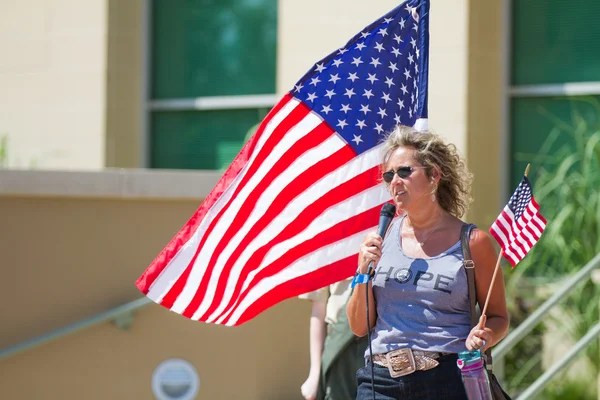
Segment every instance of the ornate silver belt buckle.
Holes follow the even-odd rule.
[[[414,356],[410,348],[402,348],[386,353],[386,359],[388,363],[388,367],[390,374],[393,378],[407,375],[413,373],[416,369],[416,365],[415,361]]]

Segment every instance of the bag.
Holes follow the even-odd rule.
[[[474,272],[475,265],[472,259],[469,245],[470,233],[474,225],[470,224],[463,224],[461,231],[461,242],[464,259],[464,266],[467,274],[468,292],[470,306],[471,326],[474,326],[478,324],[478,319],[476,309],[476,292]],[[512,400],[501,387],[496,377],[492,371],[492,360],[491,349],[488,347],[483,358],[488,372],[488,376],[493,399],[496,400]]]

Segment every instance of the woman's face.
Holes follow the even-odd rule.
[[[431,202],[430,197],[433,188],[431,180],[427,175],[427,169],[418,163],[415,158],[416,151],[412,148],[408,147],[399,147],[391,155],[386,165],[385,172],[394,171],[392,180],[388,185],[390,193],[398,208],[402,209],[409,212],[414,207],[422,206],[424,202]],[[396,172],[399,168],[402,178]],[[388,173],[388,179],[391,174]]]

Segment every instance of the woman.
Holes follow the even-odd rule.
[[[374,232],[367,234],[360,248],[357,274],[367,274],[369,262],[376,266],[372,279],[366,284],[357,285],[347,305],[347,312],[351,330],[358,336],[367,335],[366,306],[366,290],[369,296],[372,357],[365,352],[366,366],[357,371],[358,388],[357,399],[372,399],[371,363],[374,362],[376,399],[467,399],[456,362],[458,352],[477,349],[483,351],[499,342],[507,333],[509,323],[502,274],[496,277],[482,329],[471,328],[467,281],[460,242],[461,219],[470,201],[470,174],[454,145],[446,144],[435,134],[419,132],[409,127],[397,126],[386,139],[382,177],[397,208],[403,210],[403,215],[392,222],[384,240]],[[497,257],[491,238],[483,230],[473,229],[469,242],[475,267],[475,280],[478,304],[483,308]]]

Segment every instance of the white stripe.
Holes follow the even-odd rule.
[[[542,233],[538,229],[531,221],[534,220],[542,225],[546,225],[538,218],[538,208],[534,206],[531,200],[521,217],[517,222],[518,226],[519,224],[518,234],[521,240],[520,241],[527,249],[527,253],[531,250],[532,246],[540,239]],[[525,236],[527,237],[532,244],[530,245],[526,243]],[[533,234],[526,229],[528,226],[533,232]]]
[[[319,233],[352,216],[377,206],[390,199],[390,195],[383,185],[378,185],[374,187],[349,198],[335,206],[325,210],[321,216],[312,221],[310,225],[302,232],[297,236],[272,248],[263,263],[270,264],[285,253],[286,249],[292,248],[313,237]],[[351,177],[361,172],[354,172],[353,169],[358,167],[361,162],[365,162],[366,166],[365,170],[376,166],[379,161],[372,156],[378,152],[373,151],[368,154],[364,153],[360,156],[353,160],[352,165],[348,164],[348,168],[341,168],[326,178],[336,183],[344,174]],[[318,191],[323,187],[332,188],[329,182],[325,181],[323,186],[311,188],[301,200],[310,200],[312,195],[319,197]],[[370,166],[368,161],[372,161]],[[378,221],[374,221],[375,226]]]
[[[273,131],[293,110],[300,103],[296,100],[292,99],[275,114],[265,128],[250,157],[248,162],[230,185],[217,200],[206,214],[203,220],[187,243],[183,245],[176,255],[163,270],[161,274],[153,283],[147,296],[156,302],[160,302],[189,264],[200,242],[204,236],[207,227],[235,193],[236,189],[260,150]],[[204,271],[194,271],[198,276],[199,281],[202,279]]]
[[[502,246],[503,254],[508,258],[514,263],[518,262],[518,257],[514,254],[510,245],[510,238],[505,235],[501,228],[502,227],[509,232],[509,237],[511,231],[508,223],[505,216],[501,213],[496,220],[493,226],[494,232],[500,236],[502,241],[501,248]],[[508,207],[505,207],[504,212],[512,216],[512,213]]]
[[[541,235],[536,227],[530,221],[535,218],[535,215],[531,214],[527,208],[519,220],[518,223],[521,229],[522,235],[527,236],[532,244],[535,244],[539,239]]]
[[[303,231],[291,238],[274,246],[267,254],[264,260],[261,261],[260,265],[249,274],[243,285],[243,291],[249,287],[250,283],[258,273],[276,261],[290,249],[295,247],[311,239],[319,233],[324,231],[341,222],[347,220],[349,216],[358,214],[362,212],[376,207],[389,200],[389,194],[380,184],[366,191],[328,209],[316,219]],[[326,265],[330,263],[332,259],[338,256],[332,253],[320,253],[322,258],[314,259],[315,265]],[[358,252],[358,247],[353,247],[353,243],[346,242],[346,245],[351,247],[355,253]],[[225,314],[217,320],[217,323],[222,323],[226,316]],[[215,313],[208,322],[212,322],[219,316]],[[336,250],[344,243],[343,240],[337,243]],[[377,220],[374,224],[371,229],[375,229]]]
[[[320,249],[298,260],[277,274],[263,280],[253,287],[246,297],[235,310],[231,317],[225,324],[229,326],[235,325],[243,313],[253,304],[266,293],[270,292],[274,288],[292,279],[314,271],[323,266],[319,262],[324,259],[327,259],[327,264],[335,262],[352,255],[356,254],[365,235],[370,230],[367,230],[351,236],[343,240],[329,246]]]
[[[251,228],[262,218],[275,199],[287,185],[294,184],[294,180],[308,169],[318,162],[326,158],[346,145],[344,141],[340,140],[337,135],[332,135],[330,138],[315,148],[310,150],[301,156],[276,178],[262,194],[251,213],[245,221],[243,226],[230,241],[219,257],[215,265],[215,272],[223,270],[224,265],[246,237]],[[279,215],[277,219],[269,223],[242,252],[232,267],[225,291],[220,299],[220,306],[211,314],[216,318],[223,310],[232,296],[236,284],[239,280],[239,276],[248,260],[254,252],[277,236],[302,210],[299,206],[292,210],[288,205]],[[208,292],[205,301],[206,305],[197,310],[194,318],[198,319],[214,300],[215,292]],[[212,322],[209,318],[208,322]]]
[[[304,210],[329,191],[357,175],[378,165],[380,158],[380,146],[370,150],[353,159],[344,166],[330,173],[293,199],[267,227],[255,237],[252,243],[247,247],[234,265],[219,307],[206,322],[211,322],[218,317],[232,297],[235,285],[239,280],[240,273],[248,260],[254,252],[272,240]],[[359,213],[361,209],[361,204],[355,204],[349,209],[345,209],[334,218],[331,217],[331,212],[334,208],[327,210],[308,227],[311,234],[310,238],[337,223]],[[281,175],[281,183],[274,181],[269,190],[279,194],[282,187],[294,180],[295,172],[287,172],[294,167],[292,166]],[[243,289],[247,288],[250,282],[257,273],[272,262],[267,255],[258,268],[254,269],[244,282]],[[363,202],[369,209],[389,199],[389,195],[381,201],[381,195],[373,194],[373,198]],[[298,166],[303,173],[306,169],[305,165],[317,158],[313,155],[308,154],[299,159]],[[292,245],[281,244],[274,247],[285,249],[276,257],[278,258],[291,248],[305,240]],[[316,221],[320,221],[320,226],[315,229],[309,229]],[[337,140],[342,145],[346,144],[334,134],[331,140]],[[267,196],[267,205],[272,203],[271,197]],[[257,211],[258,216],[263,216],[264,210]],[[206,296],[207,301],[212,301],[214,296]],[[198,312],[194,318],[198,318],[202,315]],[[228,253],[223,255],[228,258]],[[272,248],[268,254],[272,254]],[[235,244],[237,248],[238,240]],[[382,190],[378,187],[378,191]]]
[[[310,112],[301,122],[284,134],[283,138],[263,161],[252,177],[236,196],[230,206],[226,209],[221,218],[210,233],[195,262],[189,278],[182,293],[174,304],[172,309],[177,312],[185,310],[196,294],[201,276],[206,269],[215,249],[236,217],[239,210],[243,205],[246,199],[261,182],[274,165],[296,142],[321,123],[320,119]],[[219,279],[223,261],[220,261],[212,271],[207,289],[203,296],[200,306],[196,312],[205,312],[212,302]],[[230,254],[234,247],[228,245],[222,254],[218,255],[218,260],[225,260],[224,252]],[[238,232],[235,237],[240,237]]]
[[[546,222],[543,222],[545,221],[541,219],[541,215],[539,213],[534,216],[533,220],[535,220],[542,229],[543,230],[544,230],[546,226]],[[543,231],[539,233],[541,238],[541,235]]]
[[[507,220],[505,216],[502,213],[497,220],[502,227],[508,232],[508,237],[502,235],[505,239],[504,246],[504,251],[506,255],[514,259],[519,259],[520,257],[513,252],[521,253],[519,248],[515,249],[512,245],[512,229],[510,223],[514,217],[512,212],[509,207],[505,207],[504,211],[507,215],[510,220]]]
[[[523,245],[526,249],[525,256],[532,247],[527,242],[527,238],[531,238],[530,234],[526,228],[526,224],[524,224],[525,214],[522,214],[520,218],[515,221],[513,232],[515,238],[514,241],[517,241]],[[535,239],[531,241],[535,244]]]
[[[417,119],[414,125],[414,127],[417,131],[422,132],[426,132],[428,129],[428,119],[426,118],[421,118]]]
[[[524,251],[519,244],[519,243],[523,245],[523,247],[527,248],[527,246],[522,239],[514,229],[511,231],[509,247],[511,251],[517,253],[516,256],[519,260],[525,257],[526,255],[527,250]]]
[[[518,259],[524,258],[527,252],[529,247],[520,235],[520,229],[517,225],[515,218],[511,211],[510,215],[511,221],[509,232],[510,234],[509,241],[509,245],[510,249],[515,251],[518,255]],[[519,244],[528,249],[524,251]]]
[[[510,259],[511,260],[513,265],[515,265],[521,260],[512,254],[512,252],[509,256],[506,252],[506,250],[505,249],[505,254],[507,254]]]
[[[530,216],[527,221],[531,220],[535,220],[542,229],[542,231],[539,230],[536,226],[532,224],[530,225],[538,237],[538,239],[541,237],[545,224],[538,216],[539,214],[539,209],[536,207],[530,202],[526,210],[526,213]]]

